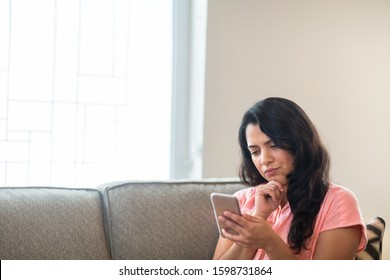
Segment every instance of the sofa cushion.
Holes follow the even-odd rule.
[[[199,181],[145,182],[129,182],[115,183],[103,185],[101,189],[105,192],[104,199],[108,225],[108,232],[111,244],[111,254],[113,259],[211,259],[218,237],[218,231],[213,212],[210,197],[211,192],[232,193],[244,187],[237,180],[221,181],[208,179]]]
[[[110,259],[104,228],[102,206],[100,194],[97,190],[91,189],[57,188],[47,187],[20,187],[16,188],[0,188],[0,259]]]

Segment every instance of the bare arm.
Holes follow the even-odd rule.
[[[317,242],[316,250],[314,255],[314,259],[333,260],[353,260],[358,249],[360,241],[361,235],[361,231],[360,226],[354,226],[348,227],[335,229],[327,231],[321,233]]]
[[[270,259],[295,259],[295,257],[289,248],[277,234],[272,229],[264,219],[258,217],[246,215],[240,216],[230,212],[226,213],[226,217],[220,217],[227,225],[239,233],[238,235],[230,234],[224,230],[223,233],[225,238],[220,237],[214,255],[213,259],[253,259],[258,249],[264,249]]]
[[[214,259],[253,259],[258,249],[263,249],[267,255],[269,259],[277,260],[296,259],[296,255],[291,251],[289,247],[272,229],[270,225],[265,221],[269,214],[281,200],[283,191],[278,184],[275,182],[258,187],[256,191],[256,211],[255,216],[245,215],[241,216],[228,212],[224,213],[224,217],[218,217],[228,226],[235,230],[240,235],[234,235],[224,232],[224,238],[220,237],[215,250]],[[313,259],[320,259],[335,260],[342,259],[354,259],[360,242],[361,234],[361,230],[360,226],[352,226],[325,231],[319,234]]]
[[[282,240],[262,218],[253,216],[245,215],[241,217],[232,213],[226,213],[230,220],[225,220],[226,224],[240,234],[238,235],[233,235],[224,231],[225,238],[220,237],[214,255],[214,259],[253,259],[257,249],[263,249],[266,253],[269,259],[274,260],[278,260],[296,259],[296,257],[290,249],[288,245]],[[326,231],[321,233],[317,242],[316,250],[313,259],[339,260],[343,259],[348,260],[354,259],[356,253],[360,242],[360,226],[353,226]]]
[[[279,206],[283,198],[284,188],[278,181],[272,181],[264,185],[261,185],[256,188],[256,212],[254,217],[246,214],[241,216],[228,212],[218,219],[240,234],[234,235],[224,231],[217,244],[213,259],[253,259],[258,249],[264,249],[269,257],[273,257],[276,259],[295,259],[289,248],[277,234],[272,229],[266,221],[267,217]]]
[[[254,256],[256,252],[256,249],[253,249],[241,247],[236,244],[230,240],[222,237],[220,236],[215,250],[213,258],[214,260],[219,259],[223,259],[248,260],[253,259]]]

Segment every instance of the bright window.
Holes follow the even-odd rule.
[[[6,186],[21,185],[93,186],[113,180],[166,179],[170,177],[172,74],[172,0],[0,0],[0,185]]]

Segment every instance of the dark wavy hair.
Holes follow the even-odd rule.
[[[268,181],[259,173],[251,159],[251,155],[248,149],[246,137],[246,128],[248,124],[259,125],[260,129],[271,139],[276,146],[291,153],[294,158],[294,169],[287,177],[288,181],[287,198],[294,217],[288,235],[288,242],[291,249],[298,253],[302,248],[306,248],[306,241],[312,235],[317,215],[328,189],[330,161],[329,155],[315,127],[304,111],[294,102],[283,98],[271,97],[258,102],[244,114],[239,130],[239,142],[242,160],[239,172],[240,179],[245,185],[255,186]]]

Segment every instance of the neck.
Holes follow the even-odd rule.
[[[280,204],[281,208],[283,208],[287,203],[288,202],[286,192],[285,194],[284,192],[283,197]]]

